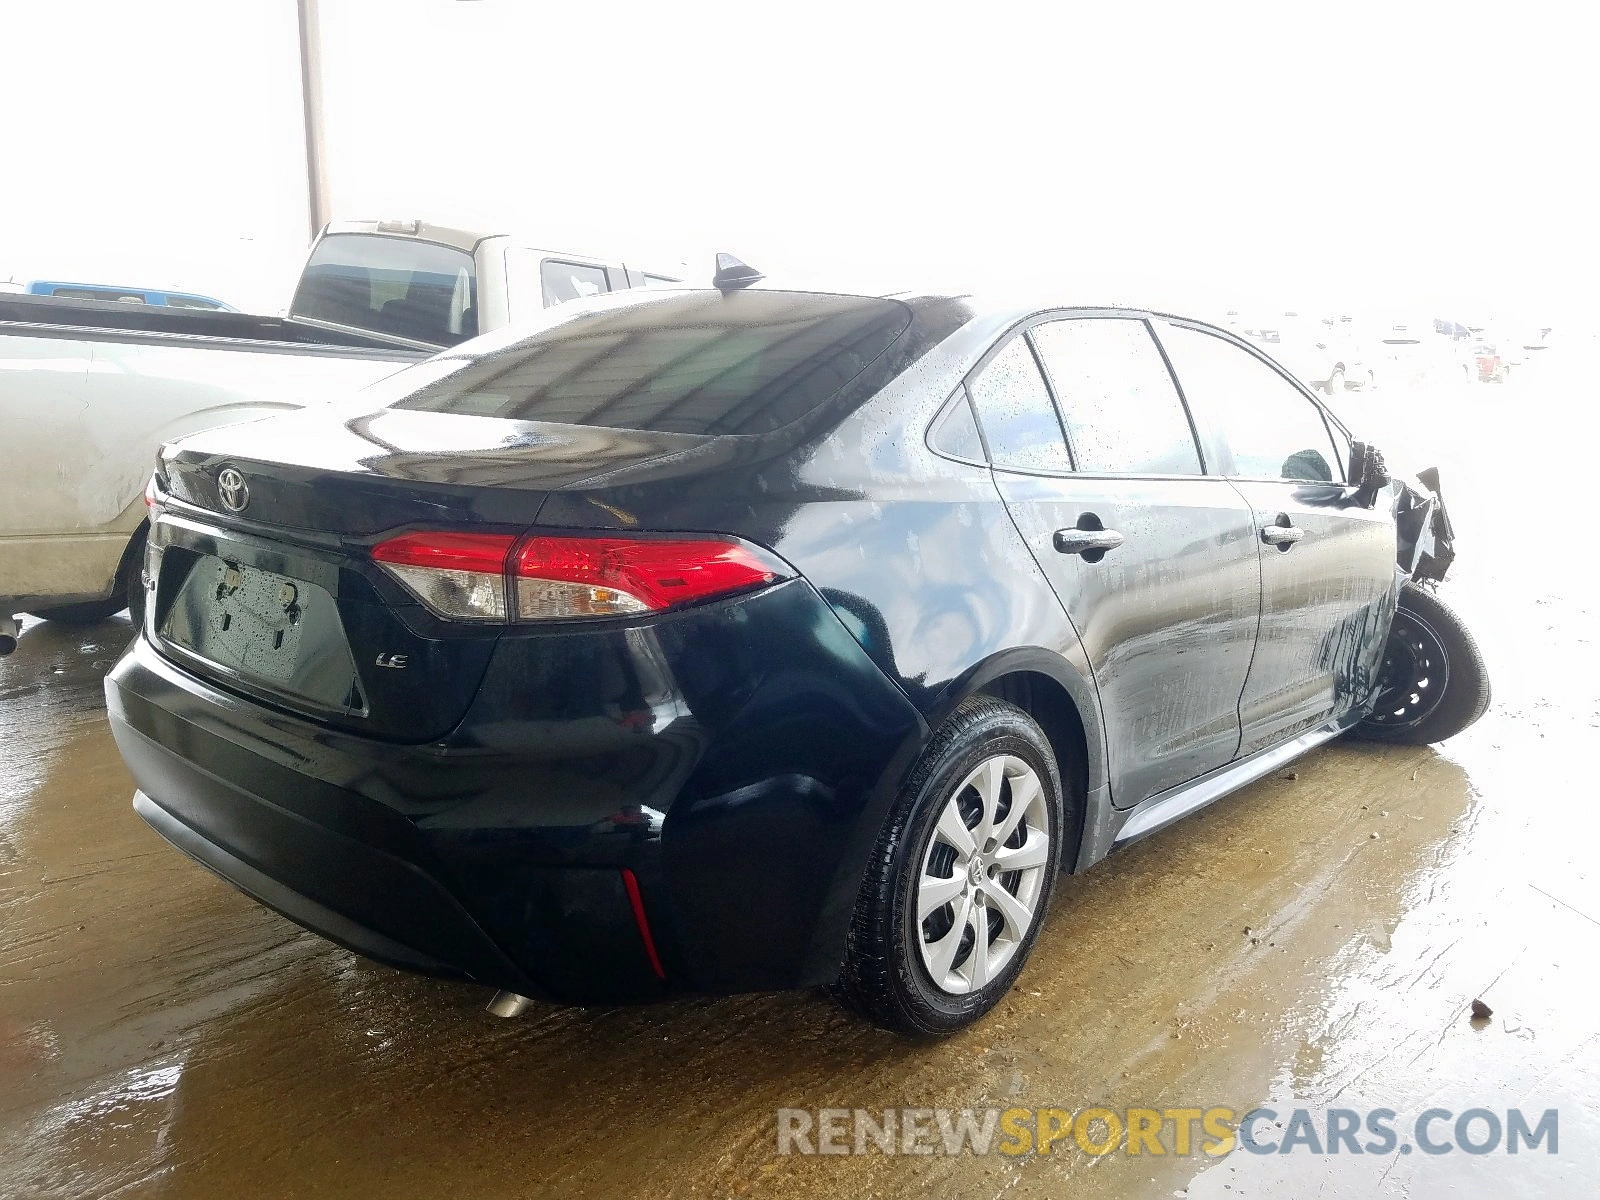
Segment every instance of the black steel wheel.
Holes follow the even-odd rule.
[[[1458,616],[1431,591],[1410,582],[1403,586],[1385,650],[1377,692],[1368,716],[1352,731],[1357,736],[1371,740],[1420,745],[1443,741],[1470,726],[1487,710],[1491,694],[1487,669],[1475,641]]]

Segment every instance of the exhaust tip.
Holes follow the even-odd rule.
[[[510,991],[500,990],[486,1007],[489,1013],[498,1017],[510,1019],[521,1015],[535,1002],[527,997]]]
[[[14,652],[18,644],[16,637],[8,634],[0,634],[0,657],[7,656]]]

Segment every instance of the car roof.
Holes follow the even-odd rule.
[[[412,220],[343,220],[330,222],[324,229],[324,234],[369,234],[412,238],[416,240],[436,243],[470,251],[481,241],[496,234]]]

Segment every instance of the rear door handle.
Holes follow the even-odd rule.
[[[1279,514],[1275,522],[1261,528],[1260,535],[1263,542],[1277,547],[1285,551],[1304,538],[1304,531],[1291,523],[1287,514]]]
[[[1120,547],[1124,540],[1123,535],[1116,530],[1068,528],[1055,531],[1053,538],[1054,549],[1063,554],[1083,554],[1095,552],[1103,553]]]

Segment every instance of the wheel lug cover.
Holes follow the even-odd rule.
[[[938,989],[954,996],[978,990],[998,978],[1022,947],[1044,893],[1051,838],[1044,783],[1029,763],[1016,756],[1000,754],[980,761],[954,789],[937,815],[934,833],[922,855],[921,882],[910,933],[916,941],[921,961]],[[1003,847],[1007,847],[1008,863],[997,862]]]

